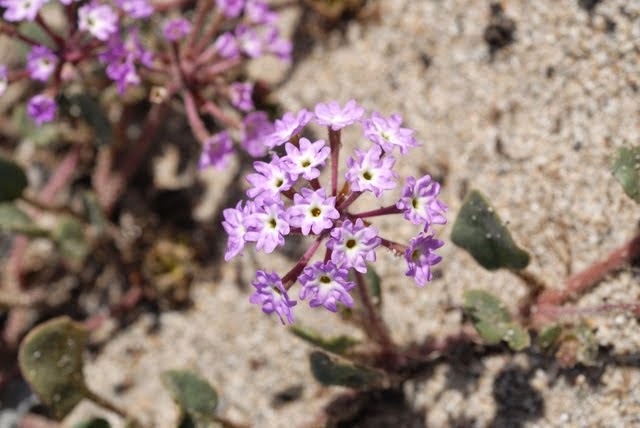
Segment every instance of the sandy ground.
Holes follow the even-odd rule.
[[[515,42],[491,56],[482,35],[489,18],[488,1],[380,0],[380,22],[350,23],[343,38],[335,33],[324,44],[314,46],[277,91],[278,100],[293,110],[333,99],[343,102],[353,97],[370,110],[402,114],[423,145],[398,163],[402,177],[430,172],[444,177],[443,199],[449,204],[452,223],[467,188],[477,188],[489,197],[519,243],[532,252],[531,270],[551,284],[559,284],[569,271],[576,272],[628,239],[634,231],[639,209],[623,193],[608,170],[616,147],[638,143],[640,134],[640,1],[604,0],[589,14],[574,0],[504,1],[505,13],[516,22]],[[148,333],[149,319],[143,319],[109,343],[99,357],[86,368],[90,385],[133,411],[144,414],[153,427],[170,427],[178,412],[162,388],[157,374],[166,369],[183,367],[197,370],[217,387],[221,395],[220,412],[229,419],[259,427],[299,427],[312,421],[323,405],[342,389],[319,387],[309,374],[307,357],[310,347],[290,335],[275,318],[265,316],[248,302],[248,282],[257,266],[285,272],[291,263],[285,256],[248,255],[223,267],[221,278],[194,287],[195,307],[187,312],[162,313],[160,331]],[[622,357],[589,370],[560,371],[553,359],[534,354],[488,356],[458,367],[440,364],[429,377],[406,385],[407,402],[423,415],[426,426],[622,427],[640,425],[639,359],[640,334],[636,320],[622,313],[589,319],[599,325],[596,335],[600,345],[609,346],[609,354]],[[476,287],[494,291],[513,307],[526,288],[510,274],[483,272],[467,254],[448,243],[442,251],[441,277],[422,290],[404,278],[402,265],[394,261],[392,254],[381,253],[376,267],[384,279],[384,315],[398,341],[405,343],[458,331],[461,323],[460,311],[446,309],[461,304],[464,289]],[[581,305],[637,300],[639,294],[635,272],[627,271],[609,279],[577,303]],[[296,312],[299,322],[327,332],[350,330],[330,314],[302,307]],[[388,218],[376,223],[384,235],[406,240],[415,230],[398,219]],[[279,408],[271,405],[274,393],[295,385],[304,385],[301,399]],[[223,191],[234,172],[215,174],[215,190]],[[113,387],[127,380],[132,387],[117,395]],[[71,421],[90,410],[85,404],[72,415]],[[439,233],[448,242],[450,226]]]

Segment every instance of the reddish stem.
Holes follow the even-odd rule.
[[[363,305],[364,319],[363,328],[369,337],[380,345],[385,352],[389,354],[394,354],[396,346],[393,341],[386,325],[380,316],[373,303],[369,291],[367,281],[362,273],[355,271],[356,286],[361,302]]]
[[[352,214],[350,216],[355,219],[360,218],[367,218],[371,217],[378,216],[393,214],[397,214],[402,212],[402,210],[393,205],[385,207],[365,212],[362,213]]]
[[[207,80],[220,74],[232,68],[241,63],[242,60],[239,58],[232,58],[217,62],[204,69],[201,74],[204,74],[204,78],[200,80]],[[201,77],[199,74],[199,78]]]
[[[65,45],[65,40],[59,35],[54,31],[51,28],[42,17],[39,12],[36,17],[36,21],[39,25],[56,44],[61,50]]]
[[[320,235],[316,240],[307,250],[292,269],[282,278],[282,283],[287,291],[295,282],[319,247],[321,243],[324,238],[324,235]]]
[[[183,100],[189,124],[194,134],[200,143],[204,144],[209,137],[209,133],[199,115],[195,100],[193,94],[186,87],[183,92]]]
[[[197,39],[201,32],[203,26],[205,22],[206,16],[213,6],[213,0],[199,0],[197,4],[194,22],[187,44],[189,48],[189,55],[193,54],[195,46]]]
[[[12,38],[18,39],[26,43],[32,45],[38,45],[42,44],[38,41],[20,33],[16,28],[10,25],[0,22],[0,34],[5,34]]]
[[[357,191],[352,193],[337,207],[338,211],[341,211],[347,208],[361,195],[362,195],[362,192]]]
[[[211,23],[204,34],[196,45],[194,51],[197,52],[201,52],[214,38],[224,18],[223,13],[217,12],[211,20]]]
[[[575,316],[580,316],[597,314],[605,312],[618,311],[628,311],[633,313],[635,317],[640,316],[640,303],[610,303],[601,305],[579,308],[581,307],[561,307],[550,305],[541,306],[537,308],[536,315],[539,319],[548,322],[559,318]]]
[[[391,250],[396,256],[400,256],[404,254],[407,247],[405,245],[380,237],[381,241],[381,245]]]
[[[593,264],[581,272],[568,278],[565,282],[565,288],[558,290],[548,290],[541,293],[536,301],[539,306],[550,305],[559,305],[576,297],[606,277],[609,273],[622,267],[640,254],[640,235],[638,235],[620,247],[612,251],[606,259]]]
[[[45,205],[50,205],[59,191],[64,187],[74,174],[80,157],[81,145],[74,145],[56,169],[43,189],[38,194],[36,200]],[[28,240],[24,235],[17,235],[14,240],[11,252],[10,263],[17,278],[21,278],[23,256],[27,248]]]
[[[232,127],[238,129],[242,127],[241,123],[236,119],[224,113],[217,105],[210,101],[206,101],[203,107],[212,117],[220,121],[227,127]]]
[[[329,137],[331,156],[331,181],[332,195],[337,197],[338,177],[338,171],[339,153],[341,142],[340,136],[341,132],[340,130],[335,131],[329,127]]]

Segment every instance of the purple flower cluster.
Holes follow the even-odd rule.
[[[197,0],[194,12],[189,18],[155,19],[142,23],[156,12],[150,0],[92,0],[79,3],[75,0],[60,0],[68,20],[65,28],[49,26],[46,15],[41,9],[50,0],[0,0],[5,25],[0,26],[0,31],[29,46],[25,70],[7,70],[6,65],[0,64],[0,96],[11,81],[28,78],[45,88],[29,101],[27,111],[38,125],[55,119],[57,107],[55,100],[65,89],[65,84],[79,74],[78,69],[93,70],[97,65],[104,68],[107,78],[115,84],[121,95],[128,89],[150,83],[163,89],[167,95],[160,103],[177,94],[186,99],[187,91],[193,100],[195,94],[208,94],[212,99],[197,99],[189,121],[203,148],[200,167],[224,167],[233,151],[233,137],[252,156],[263,156],[268,148],[259,142],[264,136],[273,132],[273,126],[262,112],[254,112],[254,83],[233,81],[239,77],[233,70],[252,58],[270,54],[286,61],[290,60],[292,44],[282,38],[276,26],[277,14],[271,10],[265,0]],[[210,133],[197,115],[203,112],[212,117],[222,128],[235,130],[226,134]],[[23,31],[25,20],[39,28],[49,39],[39,43]],[[151,35],[162,36],[151,50],[141,42]],[[152,26],[160,22],[163,28],[157,29]]]
[[[381,246],[403,255],[407,264],[406,274],[422,287],[432,279],[431,268],[442,259],[434,251],[444,244],[436,238],[432,226],[445,223],[446,205],[438,199],[440,186],[427,175],[419,178],[408,177],[396,204],[368,211],[352,213],[349,209],[354,201],[367,192],[378,198],[397,186],[398,176],[393,170],[396,160],[393,153],[396,146],[401,155],[418,145],[410,129],[402,127],[402,119],[398,114],[385,118],[377,112],[366,118],[365,110],[352,99],[342,108],[336,101],[317,105],[312,113],[306,110],[295,113],[286,113],[261,140],[266,147],[273,149],[284,145],[284,154],[272,153],[270,162],[254,161],[255,172],[247,175],[249,200],[224,210],[223,226],[228,235],[226,261],[240,254],[248,243],[256,242],[256,249],[270,253],[285,244],[286,237],[295,234],[312,237],[314,241],[296,265],[284,276],[260,270],[253,284],[256,290],[249,301],[261,305],[265,313],[277,313],[283,323],[293,323],[292,307],[297,303],[289,298],[288,292],[296,282],[300,283],[299,299],[308,300],[311,307],[321,306],[336,313],[338,303],[351,308],[355,302],[349,293],[356,285],[348,279],[351,268],[359,274],[367,273],[367,264],[376,261],[376,250]],[[377,229],[368,222],[370,218],[388,214],[403,214],[406,220],[421,227],[420,233],[405,245],[380,237]],[[356,149],[354,155],[346,160],[347,169],[343,183],[338,183],[338,164],[342,128],[358,123],[369,146],[365,149]],[[312,141],[302,136],[305,127],[311,121],[328,129],[328,143],[324,140]],[[325,187],[320,183],[321,171],[329,164],[331,183]],[[312,257],[323,244],[326,251],[323,260],[311,262]]]

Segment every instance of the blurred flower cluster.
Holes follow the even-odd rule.
[[[197,1],[193,13],[181,13],[182,2],[176,1],[153,6],[146,0],[124,0],[77,2],[73,0],[0,0],[4,10],[0,33],[27,45],[25,60],[16,64],[0,64],[0,96],[14,82],[27,79],[33,80],[36,89],[27,102],[27,113],[37,125],[55,120],[59,113],[59,97],[70,84],[82,85],[95,77],[96,71],[103,72],[122,96],[129,88],[143,86],[153,102],[164,103],[176,96],[182,98],[193,133],[203,145],[202,167],[212,165],[223,166],[233,146],[232,135],[248,153],[254,156],[264,155],[264,149],[256,143],[256,138],[273,130],[265,113],[254,111],[252,82],[244,81],[236,70],[249,60],[269,54],[288,62],[291,52],[291,43],[282,38],[276,26],[278,16],[263,0],[235,0]],[[217,132],[210,132],[199,116],[201,112],[212,117]]]
[[[411,129],[402,127],[402,119],[398,114],[387,118],[376,112],[366,117],[364,109],[351,99],[343,108],[337,102],[319,103],[312,113],[304,109],[294,114],[289,112],[275,122],[275,130],[263,139],[264,144],[273,151],[269,162],[258,161],[254,163],[255,172],[246,177],[251,186],[247,192],[250,199],[224,211],[223,225],[229,236],[225,259],[229,260],[239,254],[248,243],[255,243],[256,249],[270,253],[284,244],[286,237],[295,234],[313,237],[314,241],[291,270],[281,278],[277,273],[259,270],[253,285],[256,289],[250,301],[261,305],[265,313],[276,312],[282,321],[294,322],[291,308],[296,304],[287,293],[296,281],[302,285],[298,298],[309,301],[311,307],[323,306],[334,313],[338,302],[350,308],[354,302],[349,292],[356,284],[349,279],[349,271],[354,270],[355,275],[367,272],[367,262],[375,262],[378,247],[386,247],[398,255],[403,255],[407,264],[406,275],[413,278],[420,287],[432,279],[431,267],[442,259],[434,251],[444,244],[436,238],[432,226],[445,223],[446,205],[438,199],[440,185],[427,175],[420,178],[408,177],[397,202],[389,206],[361,212],[350,212],[353,202],[368,192],[377,198],[397,187],[398,174],[394,170],[396,149],[402,157],[418,144]],[[408,222],[421,227],[419,234],[406,245],[379,236],[378,230],[368,222],[373,217],[401,213]],[[339,183],[338,170],[342,128],[356,124],[360,125],[367,147],[356,150],[346,161],[347,169],[343,183]],[[328,140],[311,141],[303,136],[304,127],[312,121],[328,129]],[[330,167],[329,185],[320,183],[321,170],[329,163]],[[325,251],[324,258],[309,264],[323,243]],[[281,156],[275,153],[281,146],[285,149]]]

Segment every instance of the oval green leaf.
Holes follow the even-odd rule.
[[[510,313],[502,301],[493,295],[481,290],[467,290],[464,296],[464,310],[467,315],[482,338],[487,344],[492,345],[505,341],[510,348],[517,351],[524,349],[530,345],[530,336],[528,331],[513,321]]]
[[[508,229],[503,224],[493,208],[480,192],[473,189],[466,198],[454,224],[451,239],[454,244],[466,250],[480,265],[489,270],[504,268],[520,270],[525,268],[528,264],[530,259],[529,254],[515,244]]]
[[[46,322],[36,327],[30,331],[21,343],[18,357],[22,374],[45,405],[51,409],[53,416],[59,420],[63,418],[84,398],[89,396],[83,373],[83,354],[87,337],[87,332],[80,324],[73,322],[69,317],[59,317]]]
[[[190,371],[184,370],[170,370],[163,372],[161,377],[164,385],[180,408],[182,413],[181,421],[191,420],[195,427],[204,427],[208,426],[215,421],[215,413],[218,402],[218,395],[214,388],[204,379],[198,375]]]
[[[640,204],[640,147],[623,147],[618,150],[617,155],[612,166],[612,173],[615,178],[622,186],[625,193],[636,202]]]
[[[11,201],[20,197],[28,185],[28,181],[24,170],[16,163],[11,160],[1,157],[0,158],[0,202]]]

